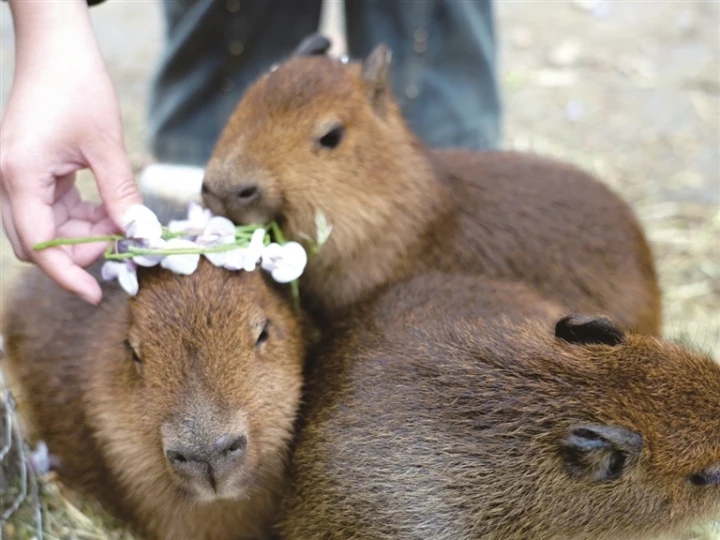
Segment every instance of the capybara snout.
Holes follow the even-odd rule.
[[[243,478],[247,478],[246,453],[249,444],[247,416],[241,410],[231,411],[223,409],[191,412],[172,418],[161,426],[162,445],[165,457],[180,484],[192,495],[206,502],[218,499],[239,497],[243,495]]]

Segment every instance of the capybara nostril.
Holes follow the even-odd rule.
[[[235,196],[236,200],[240,205],[245,206],[249,205],[254,202],[259,198],[260,194],[259,188],[255,185],[249,184],[251,185],[242,185],[235,189]]]
[[[223,435],[215,442],[213,454],[213,459],[217,460],[225,458],[232,459],[240,458],[244,453],[247,446],[247,438],[243,435],[234,437],[226,435]]]
[[[193,459],[186,450],[179,449],[175,450],[170,450],[166,451],[166,457],[171,466],[176,467],[183,464],[193,460]]]

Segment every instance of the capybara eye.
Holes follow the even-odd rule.
[[[720,468],[713,468],[708,470],[693,474],[688,477],[688,481],[692,484],[696,486],[705,486],[720,485]]]
[[[142,364],[142,360],[139,356],[134,348],[131,344],[129,340],[125,339],[124,344],[127,349],[130,353],[132,357],[133,361],[139,364]]]
[[[256,342],[256,346],[260,346],[261,345],[267,341],[269,337],[268,329],[269,325],[269,320],[266,320],[258,337]]]
[[[337,147],[340,143],[343,137],[344,133],[344,126],[335,126],[319,139],[320,145],[326,148],[333,149]]]

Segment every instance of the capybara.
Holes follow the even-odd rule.
[[[59,459],[58,473],[67,484],[98,499],[110,513],[124,521],[142,537],[153,540],[238,540],[266,538],[283,488],[283,477],[301,395],[304,348],[301,325],[288,293],[261,270],[232,272],[212,265],[204,257],[192,275],[180,275],[160,267],[138,268],[139,290],[135,297],[128,296],[115,282],[102,282],[104,298],[97,308],[65,291],[34,267],[24,274],[5,304],[3,333],[7,357],[2,361],[31,440],[45,440],[50,453]],[[98,278],[100,262],[90,268]]]
[[[720,512],[720,366],[706,356],[653,337],[625,331],[607,317],[569,313],[519,284],[486,281],[475,276],[433,274],[395,283],[372,302],[358,306],[338,322],[308,363],[307,392],[290,471],[292,491],[287,498],[280,527],[283,540],[425,540],[652,540]]]
[[[329,42],[323,37],[310,37],[299,46],[297,52],[251,85],[230,117],[208,162],[202,188],[205,206],[239,224],[279,219],[285,237],[302,243],[307,236],[315,237],[315,213],[320,210],[333,228],[327,244],[310,261],[299,285],[305,307],[318,316],[332,317],[391,282],[432,269],[522,281],[577,312],[604,312],[622,327],[648,334],[660,334],[661,302],[652,253],[631,208],[602,183],[576,167],[539,156],[510,151],[486,152],[426,148],[408,126],[390,87],[390,51],[380,43],[365,60],[345,63],[325,55]]]

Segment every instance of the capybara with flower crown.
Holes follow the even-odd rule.
[[[363,61],[346,63],[326,56],[330,41],[318,35],[307,38],[289,59],[259,78],[246,92],[228,122],[207,165],[202,190],[206,206],[238,223],[263,222],[277,217],[287,238],[299,241],[315,235],[315,211],[320,210],[334,229],[321,253],[312,258],[299,284],[305,308],[330,318],[392,281],[432,269],[524,281],[551,299],[585,313],[605,313],[622,327],[648,334],[659,334],[661,323],[661,301],[652,254],[631,208],[605,185],[574,166],[519,152],[479,152],[425,148],[408,127],[390,87],[390,51],[380,43]]]
[[[4,303],[5,358],[2,366],[18,399],[20,414],[32,441],[45,440],[50,453],[58,459],[58,474],[64,482],[99,500],[107,510],[148,540],[230,540],[265,539],[277,508],[294,424],[301,396],[304,349],[301,320],[293,308],[287,287],[273,282],[265,270],[231,271],[211,265],[203,256],[195,273],[183,276],[160,267],[138,268],[139,291],[132,298],[114,282],[102,282],[104,298],[97,308],[60,288],[36,268],[27,270]],[[99,278],[100,262],[90,270]]]
[[[356,307],[329,331],[322,346],[308,358],[307,392],[290,469],[290,489],[279,524],[282,540],[655,540],[720,515],[720,366],[709,357],[650,336],[625,331],[606,317],[582,316],[542,299],[525,285],[490,281],[482,277],[438,274],[424,275],[390,286],[373,301]]]

